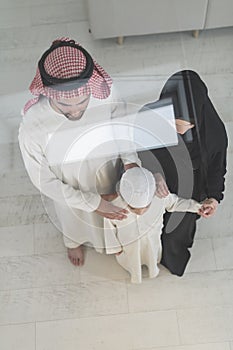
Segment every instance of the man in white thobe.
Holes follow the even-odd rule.
[[[97,251],[102,252],[105,246],[104,240],[103,223],[103,217],[118,220],[126,218],[128,211],[105,200],[100,195],[112,193],[119,176],[119,164],[120,160],[117,155],[66,162],[65,158],[69,153],[73,142],[67,144],[65,157],[61,154],[60,161],[53,161],[50,154],[57,154],[59,160],[60,152],[59,146],[54,141],[59,133],[64,132],[64,143],[67,138],[70,129],[82,127],[97,120],[99,114],[106,120],[110,120],[116,111],[118,106],[112,95],[112,80],[102,67],[96,63],[84,48],[68,38],[63,38],[53,42],[51,46],[42,56],[38,64],[36,75],[31,84],[30,91],[37,97],[25,104],[23,121],[20,126],[19,135],[19,144],[26,169],[33,184],[46,196],[53,200],[55,207],[60,229],[63,234],[65,245],[68,249],[68,257],[74,265],[82,265],[84,260],[82,245],[87,243],[94,247]],[[141,164],[135,152],[120,157],[125,170]]]

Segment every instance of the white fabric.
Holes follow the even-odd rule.
[[[133,208],[142,208],[146,207],[150,204],[155,193],[155,180],[153,174],[148,170],[144,168],[140,167],[135,167],[126,171],[123,175],[120,181],[119,191],[124,200]]]
[[[80,162],[51,165],[48,159],[47,154],[48,145],[50,140],[49,135],[57,130],[69,128],[87,123],[98,119],[99,106],[101,109],[101,117],[111,118],[113,113],[113,107],[116,114],[117,104],[111,104],[112,100],[112,95],[109,98],[103,101],[91,98],[88,107],[83,116],[79,121],[70,121],[64,116],[54,111],[46,98],[42,98],[39,102],[30,108],[24,117],[19,129],[19,143],[26,169],[33,184],[46,196],[53,200],[54,202],[59,224],[59,228],[65,236],[64,239],[66,247],[74,248],[84,243],[88,242],[101,252],[104,247],[103,218],[94,212],[99,205],[101,199],[100,194],[112,193],[115,189],[115,184],[118,179],[118,160],[109,158],[87,160]],[[125,154],[123,160],[124,164],[135,162],[141,164],[136,154]]]
[[[169,194],[166,198],[161,199],[155,196],[148,210],[142,215],[137,215],[132,212],[129,213],[127,218],[122,221],[104,219],[106,254],[113,254],[122,251],[122,254],[116,256],[117,262],[131,274],[131,283],[141,283],[142,278],[141,269],[141,265],[147,265],[149,272],[149,278],[156,277],[159,272],[157,264],[161,255],[161,242],[160,238],[163,224],[163,215],[166,210],[170,212],[176,211],[185,212],[197,212],[201,205],[197,201],[182,199],[173,194]],[[121,197],[117,197],[112,203],[116,205],[127,207],[127,205]]]

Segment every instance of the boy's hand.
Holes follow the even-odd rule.
[[[203,217],[208,218],[214,215],[217,209],[218,203],[216,199],[212,198],[208,198],[202,202],[202,206],[198,213],[200,215]]]

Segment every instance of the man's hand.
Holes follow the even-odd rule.
[[[99,215],[109,219],[116,220],[122,220],[126,218],[127,218],[128,211],[127,210],[114,205],[111,203],[103,199],[102,198],[99,206],[95,212]]]
[[[103,199],[106,201],[112,201],[118,197],[118,194],[117,193],[113,193],[111,194],[102,194],[101,197]]]
[[[160,173],[155,173],[154,176],[156,183],[156,188],[155,195],[160,198],[164,198],[169,194],[169,190],[165,181],[163,177]]]
[[[203,217],[208,218],[214,215],[217,209],[218,203],[216,199],[212,198],[207,198],[202,202],[202,206],[198,213],[200,215]]]

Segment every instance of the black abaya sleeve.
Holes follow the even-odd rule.
[[[219,152],[215,154],[210,163],[208,166],[207,178],[208,180],[208,193],[210,198],[215,198],[219,203],[223,198],[223,194],[225,187],[225,180],[224,176],[226,172],[226,152],[222,151],[224,152]]]
[[[205,145],[207,156],[207,178],[208,194],[209,198],[215,198],[219,203],[223,198],[223,194],[225,187],[226,161],[226,157],[228,141],[226,132],[225,127],[223,123],[219,117],[212,103],[208,97],[205,106]]]

